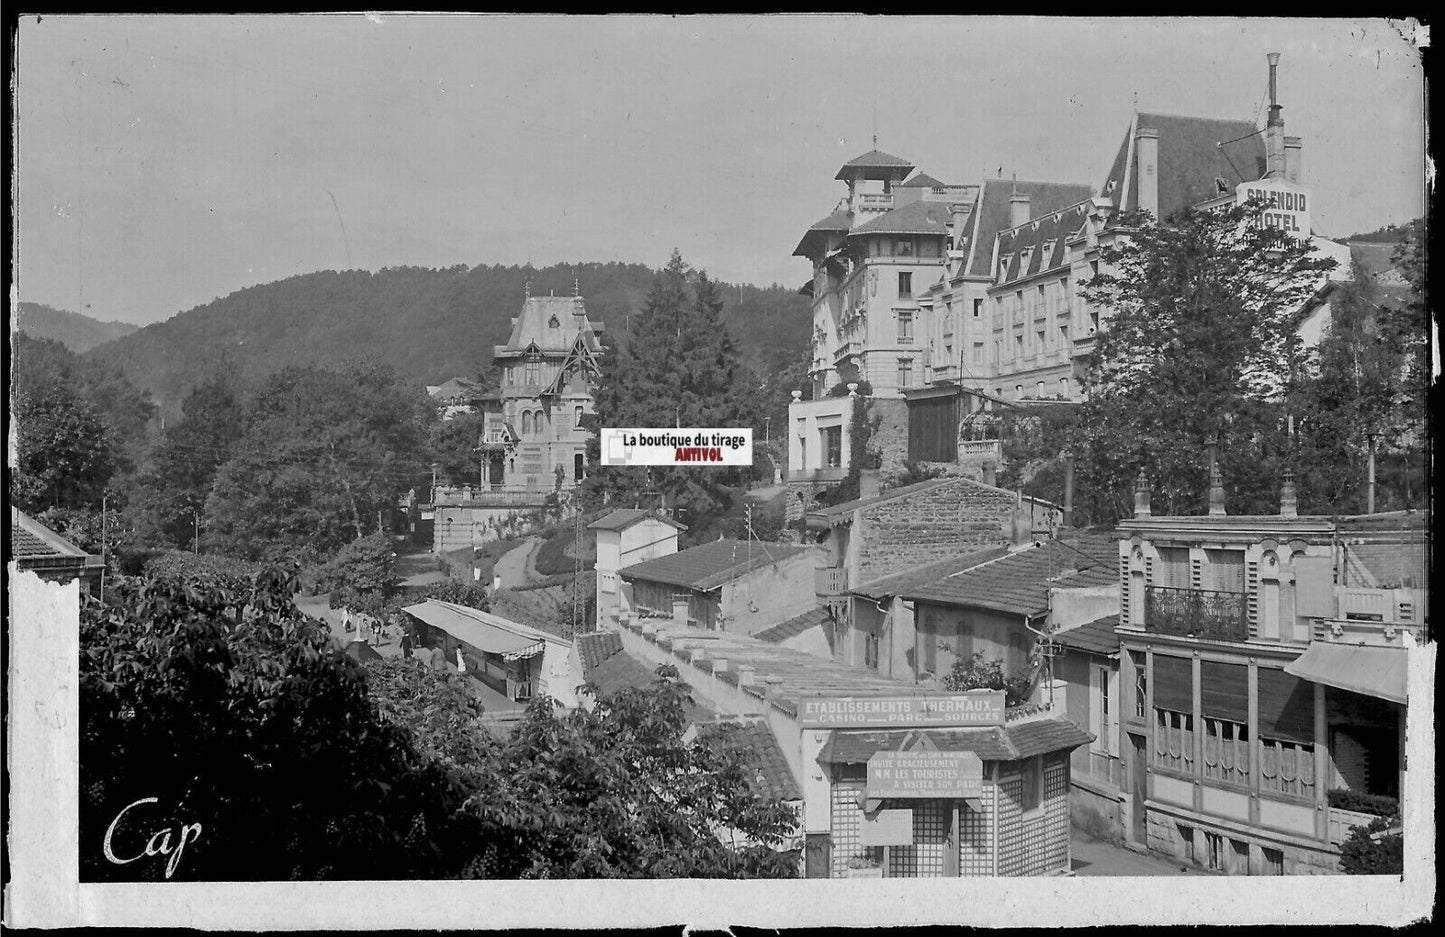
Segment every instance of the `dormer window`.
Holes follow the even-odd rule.
[[[554,314],[549,320],[548,324],[549,328],[555,329],[560,327],[560,322]]]

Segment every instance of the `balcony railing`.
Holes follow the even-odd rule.
[[[531,488],[523,486],[503,487],[499,486],[490,488],[472,487],[451,488],[440,486],[433,491],[433,506],[462,505],[503,506],[516,506],[540,504],[545,496],[553,492],[554,488],[538,486]]]
[[[846,567],[828,567],[815,569],[815,594],[820,597],[828,597],[841,595],[847,591],[848,585],[848,571]]]
[[[887,211],[892,209],[894,198],[893,194],[867,193],[859,193],[857,207],[861,211]]]
[[[1247,606],[1246,595],[1242,593],[1160,587],[1150,587],[1146,592],[1145,613],[1145,631],[1211,640],[1241,642],[1248,640]]]

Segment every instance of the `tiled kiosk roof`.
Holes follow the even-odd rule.
[[[588,525],[588,529],[612,531],[621,531],[635,524],[647,519],[653,519],[669,525],[681,530],[687,530],[686,526],[668,517],[661,515],[654,511],[639,509],[619,509],[611,512]]]
[[[1051,752],[1071,750],[1092,741],[1094,736],[1062,716],[1050,715],[1023,719],[1005,725],[982,728],[913,730],[909,729],[883,730],[835,730],[817,758],[820,763],[864,764],[877,752],[899,751],[922,736],[938,751],[972,751],[985,761],[1016,761]]]
[[[10,510],[10,522],[7,559],[22,561],[72,560],[84,561],[90,558],[89,554],[22,511],[12,506]]]
[[[763,544],[731,539],[721,539],[620,569],[619,576],[629,581],[641,580],[685,587],[705,592],[718,588],[750,571],[790,558],[816,551],[811,546],[794,546],[769,542]]]
[[[905,175],[915,167],[908,161],[875,149],[850,160],[843,165],[835,176],[838,181],[856,177],[867,178],[883,178],[869,173],[873,170],[883,170],[890,175]]]
[[[773,732],[766,722],[754,719],[733,720],[721,719],[699,724],[699,737],[705,734],[719,736],[741,751],[742,755],[755,770],[755,790],[764,796],[784,801],[802,800],[802,793],[789,767],[785,756]]]
[[[933,201],[915,201],[886,212],[850,231],[849,237],[873,234],[923,234],[946,235],[952,214],[948,203]]]

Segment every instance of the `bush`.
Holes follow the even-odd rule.
[[[1399,802],[1397,798],[1381,795],[1375,795],[1344,789],[1330,789],[1328,793],[1329,806],[1339,809],[1371,814],[1380,817],[1395,816],[1399,811]]]
[[[1008,677],[1004,677],[1001,660],[995,659],[986,659],[982,652],[976,652],[967,658],[960,658],[955,661],[952,671],[943,678],[944,687],[955,692],[976,689],[1005,690],[1007,707],[1015,707],[1028,701],[1032,687],[1032,678],[1028,673],[1021,671]]]
[[[1340,868],[1345,874],[1368,875],[1382,874],[1389,875],[1399,875],[1403,873],[1403,836],[1397,833],[1374,839],[1371,835],[1400,827],[1399,816],[1378,817],[1367,825],[1353,828],[1341,845]]]
[[[217,554],[198,554],[171,549],[151,557],[144,562],[141,572],[145,578],[172,586],[190,584],[242,592],[248,592],[261,568],[258,564]]]

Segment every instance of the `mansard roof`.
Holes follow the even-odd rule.
[[[602,330],[600,324],[593,323],[587,318],[582,298],[575,296],[532,296],[525,300],[521,314],[513,319],[511,335],[506,345],[496,347],[495,356],[516,356],[533,349],[543,354],[565,355],[573,349],[580,336],[589,350],[596,350],[601,347],[596,334]]]
[[[1012,228],[1012,210],[1010,201],[1014,191],[1030,196],[1030,210],[1032,217],[1038,218],[1087,200],[1091,197],[1090,186],[1068,183],[1036,182],[992,179],[984,181],[979,199],[979,208],[974,214],[977,220],[971,241],[965,272],[971,276],[990,276],[995,272],[991,269],[994,241],[999,232]]]
[[[1134,142],[1139,127],[1158,130],[1158,151],[1159,217],[1166,218],[1183,208],[1226,194],[1232,195],[1238,183],[1259,180],[1266,171],[1265,142],[1252,121],[1156,114],[1138,114],[1131,122],[1100,192],[1121,212],[1138,209],[1138,168]],[[1222,193],[1215,180],[1222,179],[1226,188]]]

